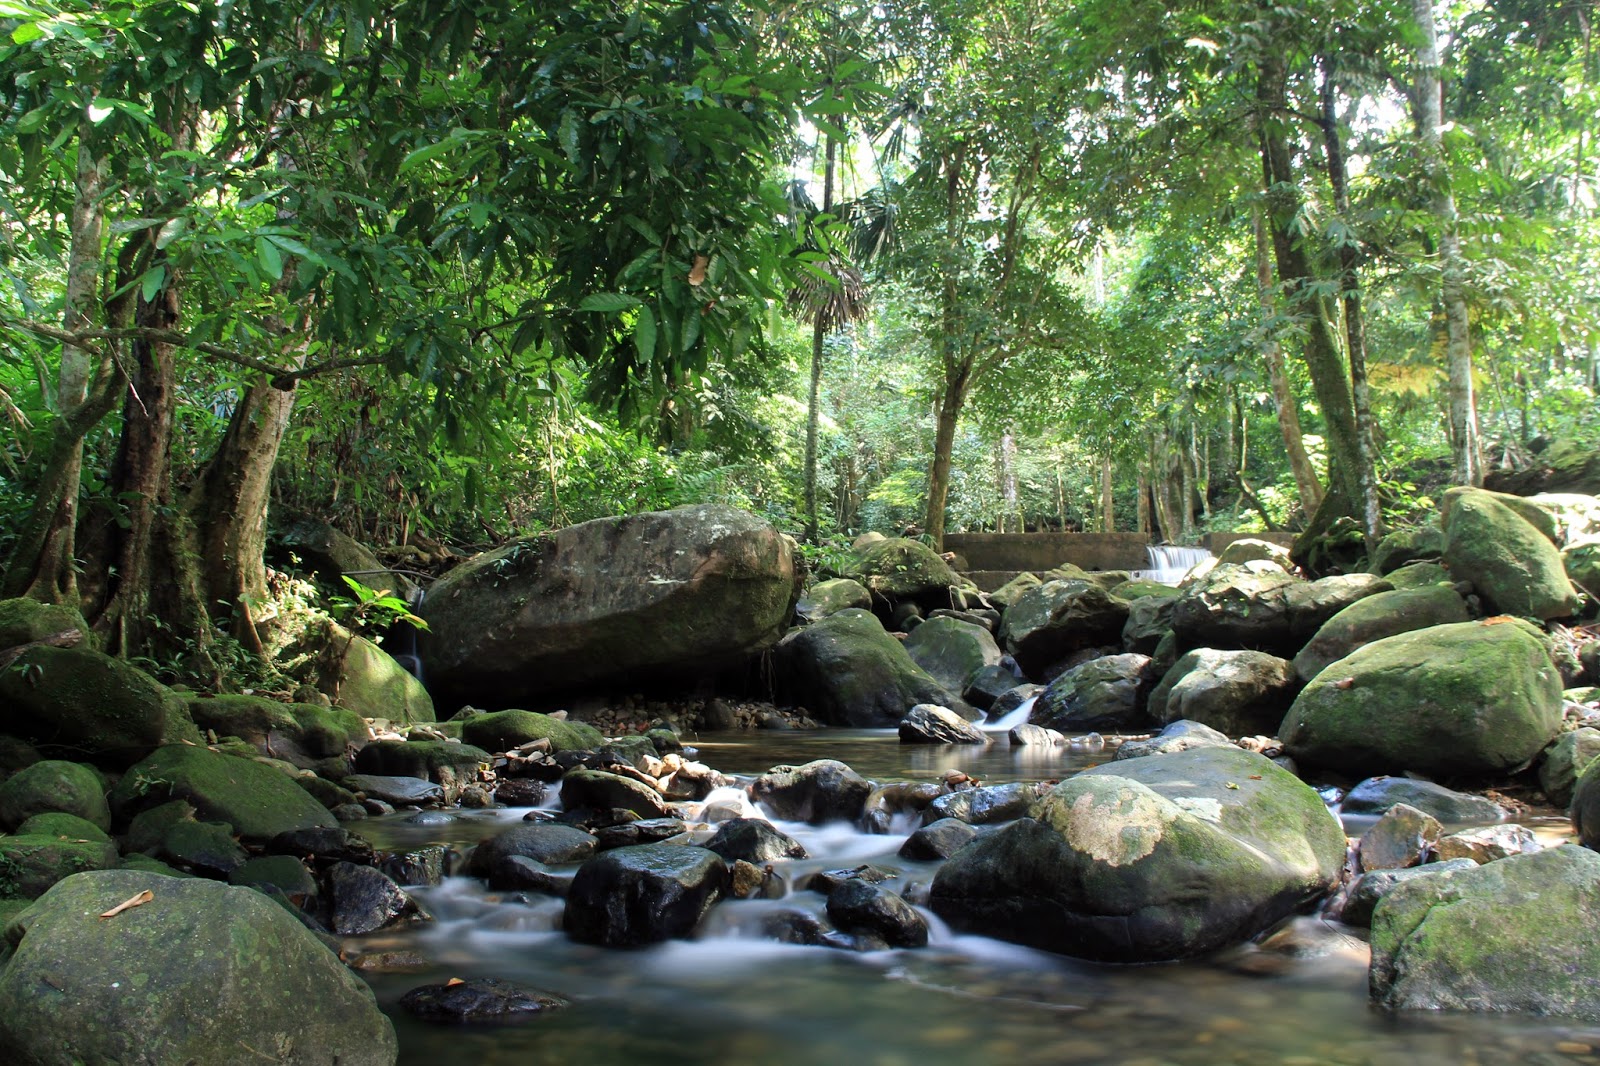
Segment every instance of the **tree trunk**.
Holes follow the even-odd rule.
[[[1287,72],[1283,57],[1269,50],[1260,61],[1257,81],[1258,125],[1269,226],[1278,273],[1290,308],[1304,320],[1307,334],[1303,355],[1327,430],[1326,436],[1331,455],[1330,476],[1341,488],[1340,500],[1353,501],[1359,498],[1360,449],[1349,380],[1324,300],[1316,293],[1308,258],[1295,231],[1302,202],[1291,161],[1290,147],[1284,124],[1289,112],[1287,96]]]
[[[1115,531],[1114,498],[1114,466],[1112,458],[1108,455],[1102,458],[1101,467],[1100,490],[1101,532],[1109,533]]]
[[[1441,60],[1431,0],[1413,0],[1413,14],[1419,30],[1415,94],[1416,118],[1425,174],[1430,190],[1433,211],[1439,226],[1440,294],[1446,316],[1449,416],[1453,454],[1453,478],[1458,485],[1482,485],[1483,465],[1472,374],[1472,356],[1465,293],[1464,265],[1459,242],[1457,209],[1449,183],[1441,137],[1442,117]]]
[[[826,337],[831,324],[827,315],[819,313],[813,324],[804,475],[805,539],[814,545],[819,540],[819,525],[817,503],[817,457],[820,420],[820,392]],[[833,189],[837,144],[833,134],[826,134],[822,214],[831,214],[833,203]]]
[[[970,365],[963,363],[947,371],[945,384],[936,409],[936,432],[933,457],[930,470],[925,530],[935,551],[942,551],[945,528],[945,512],[947,501],[954,440],[960,413],[965,401]]]
[[[1261,212],[1257,208],[1254,218],[1258,294],[1263,318],[1262,356],[1267,369],[1278,424],[1291,470],[1295,479],[1303,513],[1309,519],[1321,502],[1323,489],[1312,461],[1304,445],[1297,404],[1293,394],[1281,348],[1275,337],[1264,326],[1274,317],[1272,269],[1266,231]]]
[[[1025,532],[1025,524],[1020,505],[1020,498],[1016,467],[1017,446],[1014,435],[1009,429],[1002,433],[999,445],[999,477],[1002,503],[1001,512],[1000,532],[1005,532],[1005,526],[1008,520],[1015,518],[1015,532]]]
[[[1138,465],[1136,477],[1137,494],[1136,507],[1136,518],[1137,532],[1149,535],[1153,533],[1152,523],[1150,483],[1145,471],[1144,463]]]

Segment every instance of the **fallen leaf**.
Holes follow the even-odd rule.
[[[1334,687],[1341,690],[1345,690],[1351,688],[1354,682],[1354,677],[1346,677],[1334,683]]]
[[[1226,788],[1233,790],[1237,790],[1241,787],[1235,783],[1230,781],[1225,783]]]
[[[102,919],[109,919],[123,912],[150,902],[154,899],[153,891],[145,890],[104,912],[98,916]]]
[[[466,982],[460,978],[451,978],[445,983],[445,987],[453,987],[461,985]]]
[[[1250,775],[1249,780],[1262,780],[1262,775]]]
[[[1507,623],[1513,621],[1512,616],[1504,615],[1500,615],[1484,619],[1482,624],[1487,625],[1495,625]]]
[[[687,278],[689,284],[693,286],[700,286],[705,281],[709,259],[703,255],[696,255],[693,266]]]

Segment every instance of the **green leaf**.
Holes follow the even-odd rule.
[[[281,279],[283,272],[283,265],[282,256],[277,246],[263,237],[257,237],[255,241],[257,260],[265,274],[275,280]]]
[[[141,296],[146,303],[152,302],[160,292],[166,279],[166,268],[164,264],[157,264],[144,273],[141,278]]]
[[[654,314],[648,305],[641,305],[634,329],[633,340],[641,363],[648,363],[653,360],[657,341],[657,326]]]
[[[158,250],[166,248],[189,228],[186,218],[178,217],[169,220],[163,224],[158,232],[154,243]]]
[[[581,311],[608,312],[619,312],[641,305],[641,301],[634,297],[618,293],[595,293],[584,297],[580,302],[577,309]]]
[[[398,168],[398,173],[404,173],[422,164],[445,154],[458,147],[460,142],[450,138],[444,138],[432,144],[413,150],[403,158]]]
[[[16,134],[23,135],[31,134],[39,130],[48,116],[49,105],[43,105],[26,113],[16,122]]]

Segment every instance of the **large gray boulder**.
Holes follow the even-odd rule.
[[[1480,490],[1461,490],[1450,502],[1444,525],[1447,541],[1443,558],[1453,574],[1471,581],[1485,601],[1497,612],[1545,621],[1574,614],[1580,602],[1565,571],[1559,550],[1546,533],[1494,494]]]
[[[1216,567],[1182,590],[1172,607],[1172,626],[1181,647],[1245,648],[1292,655],[1287,590],[1298,582],[1280,567],[1264,560]]]
[[[1294,658],[1295,671],[1302,680],[1309,681],[1327,666],[1372,641],[1433,626],[1470,621],[1471,616],[1465,602],[1451,585],[1436,584],[1414,588],[1396,589],[1366,597],[1341,610],[1326,622]]]
[[[719,505],[703,505],[588,522],[545,535],[522,539],[456,568],[434,586],[420,611],[431,627],[419,642],[432,688],[458,700],[521,703],[533,695],[663,675],[695,676],[743,661],[775,644],[788,624],[797,595],[795,564],[789,542],[772,524],[743,511]]]
[[[638,946],[690,935],[709,909],[729,892],[732,881],[723,859],[709,849],[665,843],[630,846],[610,850],[582,864],[569,889],[564,917],[565,930],[577,941],[615,947]]]
[[[962,694],[970,680],[985,666],[998,666],[1003,655],[989,630],[979,625],[948,616],[931,618],[919,625],[906,638],[903,647],[912,660],[938,682],[957,695]]]
[[[1369,982],[1373,1000],[1390,1009],[1495,1011],[1586,1016],[1600,1015],[1600,940],[1592,934],[1600,920],[1600,855],[1569,844],[1514,856],[1479,866],[1405,880],[1383,895],[1373,914]]]
[[[1146,722],[1145,701],[1156,681],[1149,656],[1136,653],[1126,653],[1098,658],[1073,668],[1054,679],[1036,701],[1029,720],[1040,725],[1065,732],[1096,730],[1126,731]]]
[[[1050,581],[1024,591],[1005,613],[1001,632],[1006,648],[1029,677],[1039,678],[1047,668],[1080,648],[1119,644],[1129,613],[1129,602],[1109,595],[1099,584],[1086,579],[1072,578]]]
[[[1291,702],[1298,683],[1290,662],[1260,651],[1197,649],[1183,655],[1161,680],[1149,698],[1149,716],[1163,725],[1182,720],[1199,722],[1230,736],[1273,734]]]
[[[216,1063],[270,1060],[277,1063],[388,1066],[398,1057],[394,1032],[365,983],[286,910],[255,890],[207,880],[165,877],[142,871],[124,870],[80,874],[62,881],[6,926],[3,935],[15,952],[0,973],[0,1045],[16,1063]],[[152,898],[109,919],[98,916],[148,890]]]
[[[855,581],[875,595],[893,604],[913,602],[926,609],[947,608],[961,605],[961,598],[955,591],[965,583],[940,554],[927,545],[907,538],[886,538],[859,547],[856,559],[844,567],[841,576]]]
[[[968,718],[978,714],[913,661],[902,644],[887,633],[875,615],[862,609],[846,609],[814,624],[791,632],[779,643],[776,655],[781,689],[786,698],[805,707],[815,718],[828,724],[867,728],[895,726],[915,704],[930,703],[954,709]]]
[[[1298,761],[1361,776],[1412,772],[1447,777],[1501,774],[1528,764],[1558,732],[1562,718],[1561,681],[1539,632],[1522,620],[1492,620],[1438,626],[1373,641],[1322,672],[1299,694],[1278,731],[1288,753]]]
[[[934,878],[929,902],[934,911],[955,927],[1077,957],[1114,962],[1154,962],[1194,957],[1244,941],[1326,894],[1336,884],[1346,851],[1344,833],[1314,790],[1266,758],[1237,748],[1214,748],[1119,762],[1084,772],[1056,786],[1033,806],[1032,815],[982,836],[950,858]]]

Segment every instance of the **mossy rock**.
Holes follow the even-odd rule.
[[[0,672],[0,731],[32,741],[44,753],[61,752],[104,766],[122,768],[139,761],[163,743],[171,725],[192,727],[178,698],[158,682],[126,662],[81,647],[63,648],[41,646],[30,649]]]
[[[1099,584],[1086,579],[1074,578],[1050,581],[1023,593],[1005,613],[1000,636],[1006,648],[1030,678],[1041,677],[1047,668],[1080,648],[1118,644],[1129,616],[1129,602],[1109,595]]]
[[[336,821],[321,805],[285,774],[251,760],[218,753],[203,747],[177,745],[161,748],[128,770],[109,797],[114,817],[124,822],[143,811],[175,799],[185,800],[196,809],[198,820],[229,823],[245,841],[264,842],[284,831],[314,827],[335,827]]]
[[[384,740],[369,743],[357,756],[355,766],[358,773],[381,776],[403,776],[432,781],[445,787],[447,791],[475,779],[479,765],[491,762],[491,756],[487,751],[468,744],[431,741],[398,741]]]
[[[1436,584],[1378,593],[1357,601],[1331,617],[1293,659],[1296,672],[1303,681],[1310,681],[1327,666],[1375,640],[1438,625],[1466,622],[1471,616],[1466,603],[1452,586]]]
[[[34,899],[63,879],[82,871],[107,869],[118,865],[117,847],[107,839],[96,840],[81,836],[65,837],[51,832],[0,837],[0,898]]]
[[[1600,542],[1589,542],[1565,549],[1562,554],[1563,567],[1570,580],[1592,598],[1600,599]]]
[[[1161,679],[1149,697],[1149,716],[1162,725],[1185,720],[1200,723],[1233,737],[1273,733],[1299,687],[1292,663],[1260,651],[1197,649],[1183,655]]]
[[[776,654],[780,678],[780,691],[786,699],[804,706],[816,719],[832,724],[859,727],[896,726],[914,704],[929,702],[957,710],[970,717],[977,714],[912,660],[902,644],[888,634],[872,612],[849,608],[819,622],[792,632],[779,643]]]
[[[1290,624],[1288,590],[1298,582],[1276,565],[1261,560],[1238,565],[1216,566],[1200,578],[1185,586],[1172,606],[1172,627],[1182,647],[1241,648],[1288,655],[1298,650]]]
[[[1566,809],[1573,800],[1576,783],[1590,765],[1600,754],[1600,731],[1592,728],[1580,728],[1560,735],[1546,750],[1540,763],[1538,774],[1541,789],[1554,806]]]
[[[339,784],[316,775],[300,775],[293,778],[294,782],[330,811],[343,805],[358,802],[354,793]]]
[[[103,830],[110,828],[110,814],[106,799],[106,785],[98,772],[83,764],[47,759],[23,769],[0,784],[0,828],[12,830],[32,816],[44,812],[63,812],[79,816]]]
[[[158,849],[167,832],[173,825],[187,821],[195,821],[196,809],[185,800],[173,800],[142,811],[132,818],[124,835],[124,851],[136,853],[149,853]]]
[[[1559,731],[1562,713],[1561,682],[1539,630],[1520,620],[1495,619],[1430,627],[1373,641],[1317,675],[1295,700],[1278,731],[1288,753],[1298,761],[1362,777],[1413,771],[1429,776],[1452,777],[1503,774],[1527,765]]]
[[[337,698],[338,705],[364,718],[381,718],[410,724],[434,722],[436,717],[432,699],[425,687],[392,656],[364,637],[356,636],[348,645],[344,658]],[[341,640],[336,628],[333,640]]]
[[[1600,920],[1600,855],[1570,844],[1517,855],[1472,868],[1404,881],[1384,895],[1373,913],[1369,981],[1373,1000],[1390,1009],[1457,1010],[1566,1015],[1600,1019],[1600,941],[1592,934]]]
[[[1023,572],[1005,583],[994,591],[988,594],[988,600],[1003,609],[1011,607],[1024,593],[1045,583],[1044,579],[1032,572]]]
[[[837,578],[819,582],[807,589],[796,605],[796,614],[803,622],[815,622],[845,609],[854,608],[870,609],[872,602],[871,592],[859,582],[846,578]]]
[[[1126,653],[1093,659],[1061,674],[1038,696],[1029,720],[1033,723],[1065,732],[1100,730],[1128,731],[1146,722],[1145,706],[1147,697],[1157,681],[1148,656],[1136,653]]]
[[[989,630],[981,626],[952,617],[933,617],[916,627],[903,642],[910,659],[953,693],[962,693],[973,676],[984,667],[998,665],[1003,655]]]
[[[1025,817],[982,836],[950,858],[934,877],[929,905],[953,927],[1081,958],[1119,962],[1155,962],[1195,957],[1245,941],[1326,894],[1337,881],[1347,850],[1343,830],[1313,789],[1266,758],[1231,746],[1127,760],[1086,771],[1052,788]]]
[[[910,601],[929,608],[959,606],[953,603],[951,590],[964,584],[963,580],[938,553],[926,544],[906,538],[890,538],[867,546],[860,553],[857,561],[845,567],[842,576],[856,581],[873,593],[895,603]]]
[[[1416,562],[1436,560],[1442,555],[1445,545],[1445,537],[1442,529],[1436,526],[1422,526],[1392,531],[1379,540],[1369,561],[1369,568],[1373,574],[1387,575],[1400,568]]]
[[[15,949],[0,977],[0,1042],[18,1062],[234,1063],[269,1058],[275,1063],[392,1066],[398,1054],[393,1027],[377,1006],[370,989],[292,915],[256,891],[200,879],[164,878],[144,871],[120,870],[79,875],[61,883],[6,926],[4,937]],[[95,917],[147,889],[154,898],[103,922]]]
[[[1447,539],[1444,561],[1453,574],[1470,580],[1484,600],[1497,612],[1544,621],[1572,615],[1580,605],[1559,553],[1549,536],[1495,494],[1479,490],[1461,490],[1451,503],[1444,522]],[[1547,513],[1529,505],[1532,511],[1550,523]]]
[[[199,728],[213,731],[219,736],[241,738],[263,755],[284,760],[304,769],[326,769],[329,763],[343,763],[348,747],[366,742],[368,732],[363,718],[351,710],[307,704],[286,704],[249,694],[190,698],[187,703],[189,715]]]
[[[16,836],[38,835],[100,843],[108,843],[112,840],[102,828],[78,816],[62,812],[47,812],[34,815],[17,827]]]
[[[603,734],[596,728],[585,723],[559,719],[540,713],[514,709],[475,716],[460,722],[460,736],[466,744],[492,752],[505,751],[536,740],[548,739],[554,751],[586,750],[596,748],[604,742]]]
[[[91,633],[81,614],[74,608],[65,605],[45,603],[28,597],[0,599],[0,650],[45,639],[64,632],[75,631],[80,634],[88,647],[92,647]]]
[[[1385,578],[1395,590],[1409,589],[1442,583],[1450,584],[1453,580],[1450,574],[1440,563],[1430,560],[1410,563],[1388,573]]]

